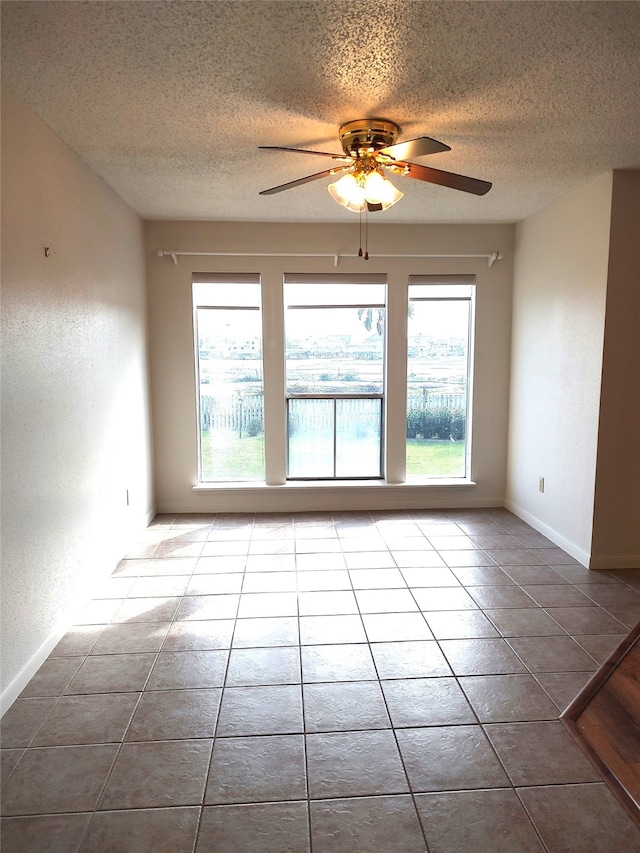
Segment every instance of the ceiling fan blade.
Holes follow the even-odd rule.
[[[346,166],[342,168],[329,169],[322,172],[311,175],[280,185],[259,192],[260,195],[268,195],[280,192],[326,177],[332,176],[348,169],[351,166]]]
[[[378,152],[391,157],[395,160],[403,160],[451,150],[450,146],[428,137],[421,137],[392,145],[382,149]]]
[[[340,155],[332,153],[313,150],[293,148],[278,146],[258,146],[259,149],[264,150],[268,150],[285,151],[297,153],[309,154],[318,156],[329,157],[333,159],[342,161],[351,160],[344,155]]]
[[[485,195],[491,188],[493,183],[478,179],[432,168],[412,163],[393,163],[404,170],[398,174],[412,178],[458,190],[478,195]]]

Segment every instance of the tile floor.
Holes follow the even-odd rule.
[[[487,510],[231,516],[159,517],[99,590],[78,624],[65,636],[2,720],[2,853],[316,853],[614,853],[640,851],[640,833],[558,721],[559,713],[640,617],[640,570],[592,573],[504,509]]]

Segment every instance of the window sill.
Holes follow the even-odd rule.
[[[392,490],[422,490],[426,488],[468,488],[478,485],[475,481],[464,478],[431,478],[433,479],[414,480],[396,484],[389,483],[381,480],[320,480],[288,481],[284,484],[272,485],[261,482],[249,481],[245,482],[237,481],[203,483],[194,485],[192,489],[196,492],[225,491],[242,491],[299,490],[306,491],[332,489],[343,489],[356,491],[373,489]]]

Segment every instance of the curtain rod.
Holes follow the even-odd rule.
[[[340,254],[334,253],[318,253],[258,252],[200,252],[178,251],[166,251],[159,248],[156,252],[157,257],[171,257],[174,264],[178,265],[178,256],[206,257],[272,257],[333,258],[335,268],[340,258],[359,258],[357,254],[344,253]],[[503,255],[499,250],[492,253],[472,254],[444,254],[440,253],[434,254],[376,254],[375,258],[413,258],[418,259],[441,258],[485,258],[488,262],[488,266],[492,267],[495,261],[503,259]]]

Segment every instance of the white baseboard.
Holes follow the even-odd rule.
[[[2,692],[0,696],[0,716],[4,715],[18,697],[58,643],[76,621],[81,612],[90,603],[91,597],[83,596],[76,603],[67,613],[65,617],[56,627]]]
[[[61,639],[77,621],[84,608],[89,604],[93,597],[91,590],[85,590],[79,594],[77,601],[66,611],[65,616],[11,681],[2,691],[0,695],[0,717],[9,709],[50,654]],[[147,528],[157,513],[154,506],[141,520],[143,528]],[[118,562],[114,566],[106,571],[104,577],[109,577]],[[95,578],[91,586],[97,582]]]
[[[590,554],[575,545],[564,537],[554,529],[521,507],[509,500],[505,500],[504,504],[506,508],[527,523],[533,528],[551,540],[552,542],[575,558],[580,564],[587,568],[596,568],[590,565]]]

